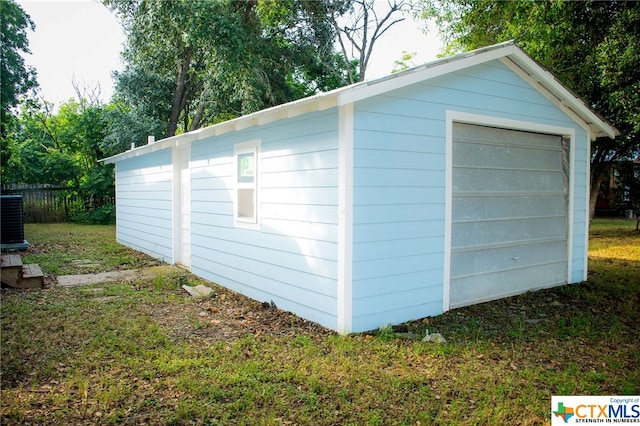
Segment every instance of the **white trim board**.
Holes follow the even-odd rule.
[[[182,146],[174,146],[172,150],[173,179],[172,188],[172,263],[182,265],[188,269],[190,268],[190,247],[185,249],[183,238],[184,217],[183,202],[184,197],[188,197],[187,200],[190,204],[191,194],[191,179],[190,175],[191,165],[191,145],[184,145]],[[189,232],[191,227],[190,208],[188,222]]]
[[[587,178],[586,185],[586,204],[585,208],[586,214],[584,236],[584,256],[583,275],[582,280],[585,281],[588,279],[588,260],[589,238],[590,216],[591,180],[591,156],[592,152],[591,143],[592,139],[590,134],[587,138],[587,149],[586,158],[588,159],[587,164],[587,170],[586,174]]]
[[[408,70],[403,73],[393,74],[389,76],[363,84],[346,87],[339,95],[339,105],[358,101],[427,80],[464,69],[496,59],[501,58],[512,51],[514,46],[508,46],[501,49],[491,50],[477,54],[472,53],[457,55],[449,60],[446,59],[430,63]],[[508,51],[501,50],[506,48]]]
[[[352,307],[352,293],[353,243],[353,160],[354,138],[354,107],[352,103],[339,107],[339,146],[338,151],[339,161],[338,206],[338,272],[337,295],[337,331],[342,334],[351,333],[353,316]]]
[[[234,227],[236,228],[261,231],[261,210],[260,206],[261,194],[261,151],[262,139],[255,139],[247,141],[234,144],[233,148],[234,150],[234,170],[233,175],[234,179],[233,186],[233,219]],[[249,220],[242,219],[238,217],[238,192],[239,186],[237,172],[238,174],[238,154],[255,153],[255,171],[253,187],[254,191],[254,203],[255,215],[253,219]]]

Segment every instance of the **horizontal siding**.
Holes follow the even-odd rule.
[[[217,238],[195,235],[193,239],[193,246],[201,249],[203,253],[207,253],[209,259],[224,258],[230,261],[229,265],[244,269],[251,270],[254,274],[262,276],[262,280],[273,279],[292,286],[292,288],[307,288],[311,294],[333,297],[334,292],[333,285],[335,278],[335,262],[297,251],[281,250],[274,248],[270,251],[271,257],[264,257],[264,247],[259,245],[252,246],[234,241],[223,241]],[[288,258],[286,264],[276,261],[280,258]],[[272,295],[276,297],[286,294],[286,292],[280,292]],[[309,265],[315,265],[315,269],[308,268]],[[261,287],[267,284],[263,281]]]
[[[443,133],[436,118],[437,110],[428,111],[422,110],[408,114],[410,107],[405,110],[391,97],[391,105],[384,105],[387,100],[378,98],[356,104],[354,132],[353,283],[353,331],[361,331],[376,328],[385,323],[395,323],[439,313],[442,307],[442,289],[444,230],[445,149],[440,137]]]
[[[382,310],[371,313],[363,313],[354,318],[353,325],[354,330],[373,330],[387,324],[399,324],[411,320],[425,317],[425,312],[432,313],[426,315],[434,315],[442,310],[442,306],[440,301],[421,303],[414,303],[418,300],[425,300],[420,296],[426,292],[430,293],[442,293],[442,286],[430,288],[423,288],[422,290],[414,292],[406,291],[404,296],[400,298],[401,302],[396,304],[397,308],[393,309],[388,308],[389,304],[385,304],[382,308]],[[368,304],[375,305],[377,301],[375,299],[371,300],[362,299],[354,301],[354,312],[364,305]]]
[[[194,143],[192,149],[192,271],[197,274],[260,301],[273,301],[280,307],[331,328],[336,328],[337,248],[338,159],[337,142],[337,109],[304,115]],[[260,231],[234,228],[233,213],[234,167],[233,148],[234,144],[258,139],[262,142],[258,174]]]
[[[167,262],[172,262],[172,188],[173,168],[171,164],[171,150],[163,150],[146,155],[116,163],[116,186],[117,238],[120,243]]]
[[[426,276],[442,274],[442,264],[444,257],[441,252],[437,253],[424,253],[412,255],[396,256],[390,255],[384,258],[380,258],[368,260],[362,260],[358,262],[354,262],[354,270],[359,270],[358,279],[353,281],[364,288],[355,290],[353,294],[366,296],[370,290],[366,288],[370,279],[389,278],[389,291],[400,291],[406,284],[403,280],[405,274],[412,275],[415,273],[422,273],[423,284]]]
[[[386,323],[442,313],[444,261],[446,110],[450,110],[571,128],[576,130],[575,171],[575,216],[572,276],[576,277],[583,273],[584,231],[584,207],[586,203],[586,132],[527,83],[500,62],[496,60],[357,102],[355,106],[354,155],[353,316],[354,331],[374,328]],[[477,180],[460,183],[477,187],[486,173],[494,174],[503,172],[498,167],[491,170],[477,170]],[[503,170],[509,170],[514,165],[502,164]],[[522,172],[524,183],[527,173]]]
[[[394,222],[391,220],[380,218],[380,222],[374,223],[361,223],[354,226],[354,243],[360,244],[364,244],[372,242],[379,242],[386,243],[390,241],[403,240],[419,240],[436,237],[439,238],[443,236],[443,229],[439,220],[412,220],[408,221],[400,219]],[[388,224],[392,222],[394,223],[393,228]]]

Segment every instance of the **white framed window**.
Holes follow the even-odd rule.
[[[234,221],[236,226],[252,229],[257,229],[259,226],[258,204],[259,190],[258,182],[259,174],[259,157],[261,144],[260,140],[255,140],[234,145],[235,168],[234,211]]]

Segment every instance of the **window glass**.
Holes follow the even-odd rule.
[[[254,172],[255,174],[255,152],[240,154],[238,156],[238,183],[253,183],[255,179]]]
[[[240,219],[255,219],[255,190],[251,188],[238,188],[237,195],[238,199],[237,204],[237,217]]]
[[[258,177],[258,156],[260,145],[260,141],[252,141],[234,145],[234,150],[236,166],[235,175],[235,186],[234,215],[236,226],[254,229],[258,224],[258,215],[257,211],[258,201],[258,187],[257,183]]]

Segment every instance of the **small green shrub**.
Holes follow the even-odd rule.
[[[116,210],[114,204],[106,204],[90,211],[84,212],[78,214],[73,218],[73,222],[84,224],[101,225],[108,225],[116,223]]]

